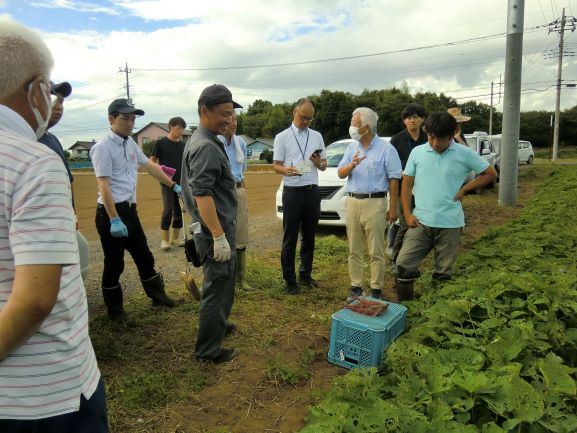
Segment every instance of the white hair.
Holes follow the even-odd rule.
[[[362,126],[368,125],[372,133],[376,133],[377,127],[378,117],[377,113],[369,108],[365,107],[359,107],[353,111],[353,115],[359,112]]]
[[[50,73],[54,63],[53,58],[47,46],[37,33],[5,16],[0,16],[0,101],[12,94],[21,86],[35,78],[40,77],[48,81],[50,77]]]

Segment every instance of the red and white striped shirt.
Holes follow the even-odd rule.
[[[98,385],[100,374],[88,332],[88,310],[84,284],[81,277],[75,231],[75,217],[72,209],[69,179],[62,160],[49,148],[36,142],[34,132],[22,117],[7,107],[0,105],[0,312],[11,295],[16,265],[63,264],[60,289],[54,308],[35,333],[20,347],[7,355],[0,363],[0,419],[39,419],[78,411],[81,393],[89,400]]]

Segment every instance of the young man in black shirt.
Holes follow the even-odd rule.
[[[404,170],[411,151],[416,147],[427,142],[427,134],[421,129],[426,116],[426,111],[420,104],[412,103],[405,107],[402,113],[401,118],[406,128],[405,130],[393,136],[390,141],[397,151],[401,162],[402,169]],[[408,229],[404,216],[400,198],[398,202],[399,227],[397,232],[391,241],[389,237],[389,247],[392,243],[392,252],[391,259],[393,263],[393,267],[402,245],[405,234]],[[401,189],[399,185],[399,195]]]
[[[177,170],[172,178],[176,182],[180,184],[182,157],[186,143],[182,141],[183,133],[186,127],[186,122],[180,117],[174,117],[169,120],[169,132],[167,136],[158,140],[155,144],[150,159],[153,162]],[[161,218],[161,249],[165,251],[169,250],[172,246],[183,247],[185,242],[180,238],[180,230],[183,226],[182,213],[179,200],[177,194],[171,189],[161,183],[161,191],[164,209]],[[172,224],[172,231],[169,230]]]

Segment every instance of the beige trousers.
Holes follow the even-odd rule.
[[[243,249],[247,247],[248,241],[248,210],[246,190],[244,187],[237,187],[236,190],[237,205],[236,222],[236,249]]]
[[[370,289],[382,289],[384,285],[384,278],[386,266],[385,257],[385,232],[387,224],[387,214],[388,204],[387,197],[359,199],[351,197],[346,197],[346,227],[349,244],[349,255],[348,262],[351,286],[362,287],[363,278],[364,250],[366,246],[370,260]]]

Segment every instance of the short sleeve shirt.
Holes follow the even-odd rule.
[[[211,196],[214,201],[219,222],[232,249],[235,245],[236,219],[237,202],[236,197],[235,180],[231,172],[229,160],[225,152],[223,143],[214,134],[204,127],[201,126],[193,133],[187,144],[183,155],[182,184],[183,199],[187,212],[190,213],[194,222],[200,222],[203,226],[206,235],[211,236],[201,217],[194,197],[201,196]]]
[[[0,419],[39,419],[79,411],[80,396],[90,399],[98,384],[100,374],[88,331],[88,309],[85,289],[80,273],[79,257],[75,231],[75,216],[72,208],[69,178],[60,158],[43,144],[37,144],[35,134],[22,117],[8,108],[0,105],[0,151],[3,155],[0,173],[0,240],[0,311],[5,307],[12,294],[16,267],[22,265],[62,265],[59,293],[52,311],[26,341],[0,361]]]
[[[110,187],[113,197],[115,203],[126,201],[136,203],[136,194],[138,167],[147,163],[148,159],[134,140],[130,137],[121,137],[109,130],[106,135],[91,148],[90,155],[93,164],[96,177],[110,177]],[[99,192],[98,197],[98,202],[102,204],[102,199]]]
[[[414,177],[413,193],[415,200],[414,216],[424,225],[437,228],[458,228],[465,226],[464,215],[461,202],[454,198],[462,186],[471,170],[478,174],[488,169],[489,163],[479,156],[476,152],[469,148],[458,144],[453,141],[442,155],[433,150],[429,143],[416,147],[410,154],[404,173],[408,176]]]
[[[401,179],[401,163],[396,150],[388,141],[376,135],[365,150],[359,141],[349,144],[338,167],[340,168],[351,163],[355,153],[359,152],[360,157],[365,157],[350,173],[347,179],[347,191],[354,193],[363,193],[386,192],[389,190],[389,179]]]
[[[154,156],[158,159],[158,163],[175,169],[177,169],[172,179],[179,184],[181,183],[181,176],[182,156],[185,148],[185,144],[182,140],[177,142],[170,140],[167,136],[156,141],[155,145],[152,152],[152,156]]]
[[[318,149],[322,149],[321,159],[326,159],[324,141],[321,134],[317,131],[307,128],[300,130],[293,123],[291,126],[277,135],[274,140],[273,161],[281,161],[285,167],[293,166],[298,167],[304,164],[311,169],[303,171],[302,176],[284,176],[284,186],[295,186],[318,185],[318,170],[310,159],[313,153]]]
[[[247,147],[245,141],[240,137],[234,134],[230,142],[224,136],[220,135],[218,137],[222,142],[230,163],[231,169],[236,182],[242,182],[244,179],[244,174],[247,168]],[[239,163],[236,156],[236,148],[235,143],[237,143],[243,155],[243,163]]]

